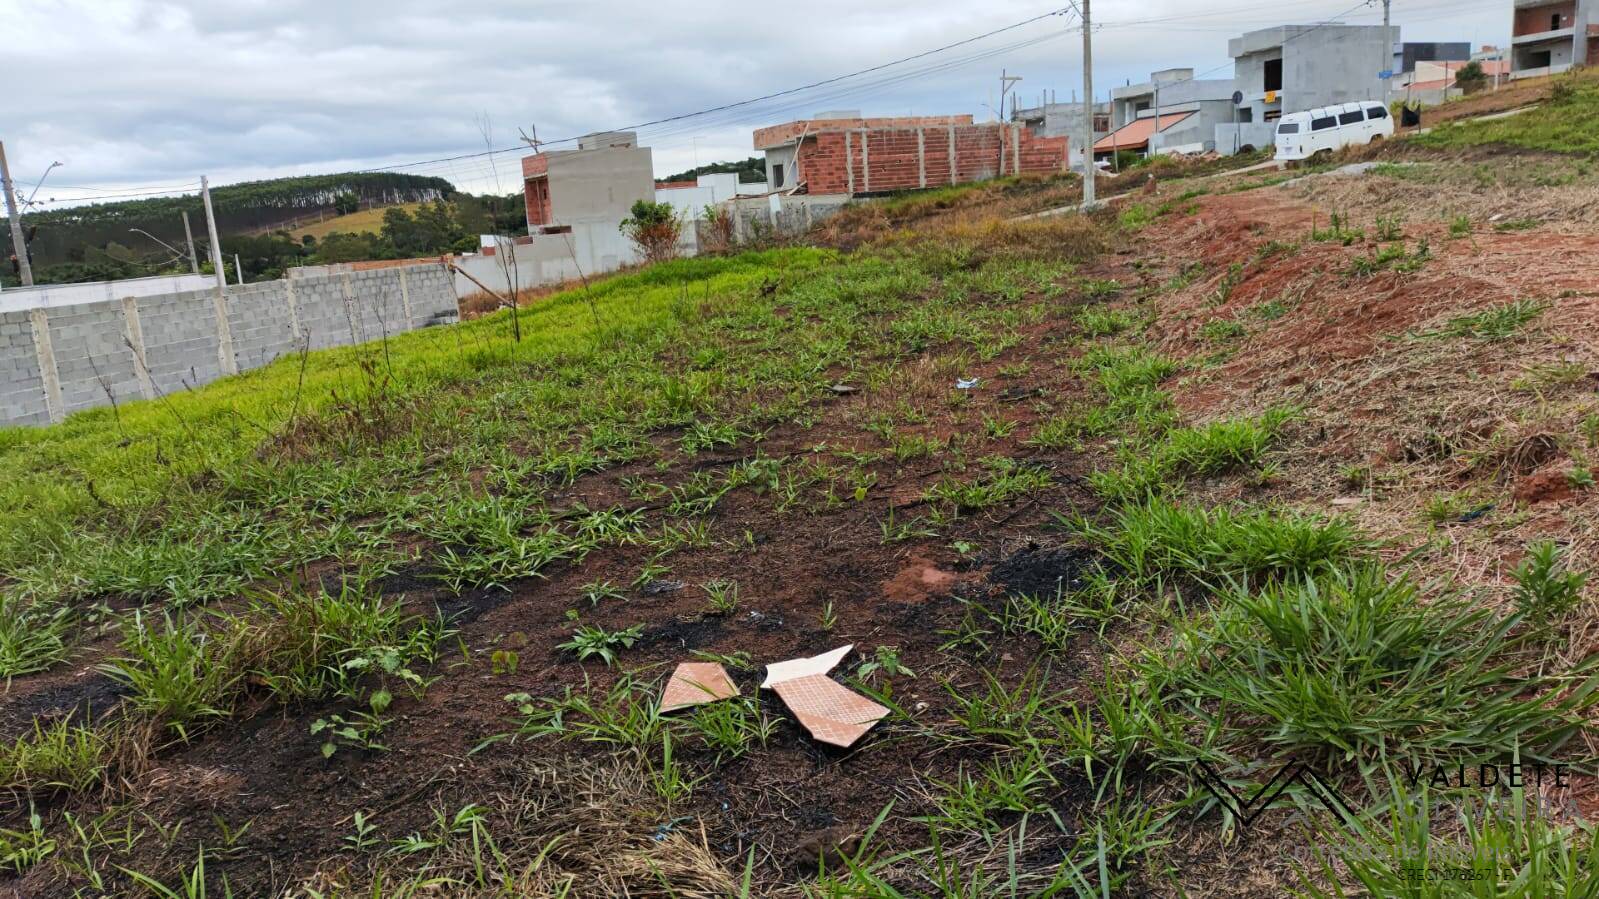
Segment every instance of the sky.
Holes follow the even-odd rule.
[[[449,4],[411,0],[205,0],[199,3],[140,0],[0,0],[0,137],[24,197],[57,160],[35,198],[53,208],[78,202],[192,190],[203,173],[214,183],[376,168],[446,177],[469,192],[518,192],[521,131],[550,141],[688,114],[829,79],[1042,18],[912,62],[758,103],[639,129],[661,177],[701,163],[752,156],[751,130],[829,110],[856,109],[868,115],[994,114],[1002,69],[1023,78],[1015,87],[1024,106],[1051,90],[1062,101],[1081,89],[1082,40],[1075,15],[1048,15],[1068,1],[811,0],[783,3],[585,0]],[[1093,0],[1096,94],[1159,69],[1192,66],[1200,76],[1229,77],[1227,39],[1251,28],[1334,19],[1352,24],[1380,24],[1381,0],[1356,7],[1353,0]],[[1512,0],[1393,0],[1392,19],[1404,39],[1505,43]]]

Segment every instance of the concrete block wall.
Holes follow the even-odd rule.
[[[273,281],[239,286],[229,290],[227,306],[231,341],[236,367],[241,371],[264,366],[280,356],[298,351],[305,340],[299,331],[296,311],[290,304],[286,281]]]
[[[168,395],[205,384],[221,376],[219,331],[215,315],[214,290],[197,290],[135,300],[144,339],[144,359],[154,388],[160,395]]]
[[[113,400],[120,403],[142,398],[133,350],[129,349],[122,304],[115,302],[98,302],[65,307],[50,311],[47,320],[64,410],[68,413],[107,404]]]
[[[45,424],[50,418],[29,311],[0,312],[0,422],[20,424]]]
[[[313,349],[363,342],[421,327],[457,321],[458,310],[452,276],[442,263],[331,273],[226,288],[221,322],[215,288],[0,313],[0,425],[44,424],[81,409],[163,395],[197,387],[230,373],[260,367],[309,345]]]

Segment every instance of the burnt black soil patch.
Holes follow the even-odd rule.
[[[31,731],[35,723],[44,723],[69,717],[81,722],[87,722],[115,707],[128,690],[127,686],[103,673],[38,690],[7,703],[0,714],[0,737],[12,738]]]
[[[1071,592],[1083,587],[1088,576],[1101,568],[1097,555],[1083,548],[1066,546],[1050,547],[1030,543],[1023,548],[1011,554],[994,565],[989,574],[990,582],[1001,585],[1009,595],[1052,596],[1060,592]]]
[[[482,615],[504,604],[513,598],[513,592],[507,589],[495,588],[470,589],[458,595],[452,595],[441,588],[436,569],[423,565],[417,564],[403,567],[379,580],[378,589],[386,597],[402,597],[418,611],[424,611],[430,601],[442,617],[454,626],[469,624]]]
[[[713,641],[723,628],[724,620],[719,617],[700,617],[686,620],[675,619],[665,624],[650,628],[644,632],[640,643],[645,646],[658,646],[670,649],[691,650],[699,648]]]

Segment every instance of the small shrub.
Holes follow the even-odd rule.
[[[637,624],[623,630],[609,631],[597,626],[579,626],[569,641],[559,644],[557,648],[575,653],[580,662],[595,656],[600,657],[608,667],[614,664],[619,650],[632,648],[643,634],[644,624]]]
[[[1529,546],[1526,558],[1515,570],[1513,574],[1516,584],[1514,595],[1518,610],[1534,623],[1546,623],[1564,617],[1580,603],[1582,590],[1587,580],[1587,573],[1571,572],[1564,567],[1561,549],[1552,541],[1540,541]]]
[[[619,228],[635,246],[647,262],[664,262],[678,257],[678,245],[684,225],[671,204],[640,199],[634,202],[629,216],[620,223]]]

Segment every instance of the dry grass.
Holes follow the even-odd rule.
[[[378,858],[367,869],[327,871],[304,885],[315,889],[361,884],[341,895],[387,895],[402,884],[415,886],[420,878],[436,882],[415,895],[462,897],[519,896],[534,899],[568,899],[579,896],[610,896],[634,899],[724,899],[737,894],[738,881],[709,848],[705,831],[699,821],[676,819],[648,788],[650,772],[636,763],[614,759],[603,764],[576,761],[554,764],[522,760],[513,775],[514,785],[485,799],[461,783],[461,792],[470,793],[486,813],[479,837],[464,831],[428,857],[426,865],[406,864],[394,869]],[[456,806],[441,798],[435,806],[452,815]]]
[[[297,239],[310,236],[319,240],[334,232],[353,233],[378,233],[382,227],[384,214],[388,208],[398,208],[412,214],[424,204],[417,203],[407,203],[393,206],[364,209],[350,214],[334,216],[321,221],[296,229],[293,236]]]

